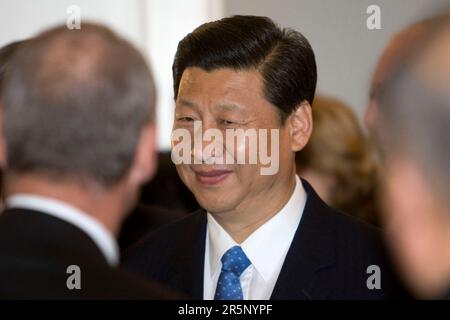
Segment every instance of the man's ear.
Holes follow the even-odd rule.
[[[154,174],[156,170],[157,165],[156,148],[156,130],[155,125],[152,123],[143,128],[137,145],[134,159],[133,164],[130,170],[129,178],[131,184],[140,186],[144,184],[151,179]]]
[[[313,126],[312,111],[311,105],[307,101],[303,101],[300,105],[288,118],[289,124],[291,128],[290,132],[291,136],[291,145],[292,151],[296,152],[304,148],[308,142],[312,133]]]
[[[7,154],[6,141],[4,133],[3,109],[0,102],[0,167],[3,171],[5,169],[7,162]]]

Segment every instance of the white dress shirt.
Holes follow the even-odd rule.
[[[285,259],[287,253],[300,222],[306,202],[306,193],[299,178],[296,175],[296,186],[289,200],[283,208],[269,220],[250,235],[240,246],[252,264],[241,274],[240,279],[244,300],[269,300]],[[231,237],[219,224],[209,212],[207,218],[207,231],[204,267],[204,300],[213,300],[222,265],[221,260],[223,254],[233,246],[238,245]]]
[[[104,255],[107,261],[110,266],[117,266],[119,261],[119,251],[117,243],[114,237],[98,220],[69,204],[50,198],[29,194],[16,194],[6,198],[6,208],[10,209],[15,208],[26,209],[35,211],[55,217],[73,225],[77,227],[90,237]]]

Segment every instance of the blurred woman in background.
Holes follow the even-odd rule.
[[[363,131],[355,115],[349,107],[335,99],[317,96],[314,101],[313,108],[314,129],[310,141],[305,148],[296,154],[297,173],[310,182],[321,198],[330,206],[346,213],[362,218],[370,223],[377,224],[375,197],[376,169],[370,144]]]

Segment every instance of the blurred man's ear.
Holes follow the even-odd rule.
[[[290,115],[286,121],[288,121],[291,128],[291,145],[292,151],[296,152],[304,148],[308,142],[312,133],[313,126],[312,111],[311,105],[307,101],[303,101],[299,107]]]
[[[3,115],[3,110],[0,103],[0,167],[3,171],[5,168],[7,160],[6,147],[6,142],[4,134]]]
[[[157,165],[156,148],[156,133],[155,124],[151,123],[143,128],[141,135],[136,148],[135,156],[134,161],[129,174],[130,179],[130,183],[134,185],[140,186],[146,183],[155,173]]]
[[[377,104],[373,98],[371,98],[367,107],[364,114],[364,122],[367,128],[371,130],[373,130],[376,124],[377,118],[378,108]]]

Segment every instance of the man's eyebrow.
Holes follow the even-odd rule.
[[[181,98],[176,101],[177,106],[178,105],[180,105],[188,107],[193,109],[197,109],[198,108],[197,104],[191,101]]]
[[[216,108],[225,110],[229,111],[233,111],[244,112],[245,108],[237,104],[231,103],[221,103],[217,105],[216,104]],[[181,98],[176,101],[177,106],[178,105],[183,106],[197,110],[198,109],[198,105],[194,102],[183,98]]]
[[[225,104],[218,104],[217,107],[218,108],[230,111],[236,111],[243,112],[246,110],[243,107],[237,104],[227,103],[223,103]]]

